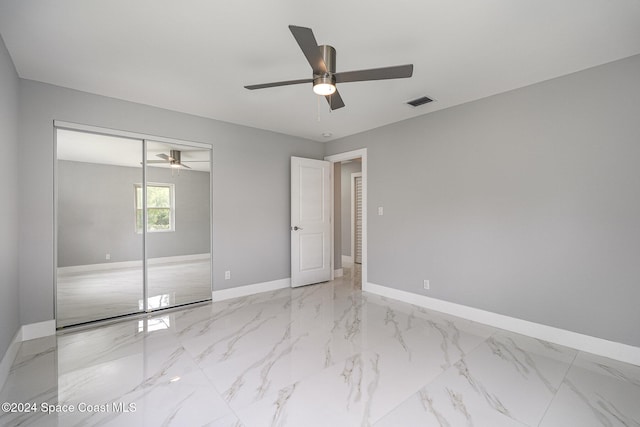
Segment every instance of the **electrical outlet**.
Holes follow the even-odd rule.
[[[225,271],[225,280],[229,280],[231,277],[231,271]]]
[[[430,284],[429,280],[427,280],[425,279],[423,283],[424,288],[425,290],[429,290],[430,288]]]
[[[109,254],[108,252],[105,256],[106,261],[107,260],[110,260],[111,258],[110,252]]]
[[[381,206],[379,207],[378,208],[378,215],[381,216],[384,214],[384,210],[382,206]]]

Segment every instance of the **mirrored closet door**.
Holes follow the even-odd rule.
[[[131,139],[57,129],[57,144],[57,326],[61,327],[134,313],[142,311],[143,289],[143,235],[136,232],[133,222],[133,185],[143,181],[143,141]]]
[[[56,316],[58,328],[172,307],[211,299],[211,150],[207,146],[140,139],[65,128],[56,128],[56,244]]]
[[[148,303],[150,311],[158,309],[211,299],[211,271],[210,250],[211,244],[210,191],[210,150],[171,143],[147,141],[146,147],[147,165],[147,233],[146,238]],[[141,191],[137,191],[137,197],[141,197]]]

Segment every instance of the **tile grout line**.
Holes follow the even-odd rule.
[[[545,409],[545,410],[537,425],[539,427],[544,420],[549,410],[553,403],[556,399],[560,390],[573,366],[577,358],[581,351],[577,350],[576,349],[576,353],[563,376],[562,380],[559,384],[558,387],[549,403]]]

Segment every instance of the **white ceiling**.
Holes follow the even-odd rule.
[[[640,0],[394,0],[358,1],[258,0],[232,1],[180,0],[120,0],[98,1],[76,0],[0,0],[0,32],[21,77],[99,94],[321,141],[334,139],[559,76],[640,53]],[[243,85],[311,77],[310,67],[288,29],[289,24],[312,27],[319,44],[328,44],[337,48],[337,71],[414,63],[414,77],[408,79],[343,84],[338,86],[347,107],[329,113],[326,102],[313,94],[310,84],[249,91]],[[403,102],[426,94],[437,102],[413,109]],[[328,131],[333,137],[322,137]]]

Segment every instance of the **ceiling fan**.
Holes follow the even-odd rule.
[[[170,150],[169,155],[163,153],[155,155],[164,160],[147,160],[147,164],[169,164],[171,168],[185,168],[190,169],[192,168],[183,163],[188,162],[188,163],[197,162],[208,162],[208,160],[181,160],[181,150]]]
[[[341,83],[376,80],[404,78],[411,77],[413,72],[413,64],[344,72],[336,72],[336,51],[331,45],[318,45],[311,29],[304,27],[289,25],[289,28],[314,72],[312,78],[277,82],[245,86],[245,88],[250,90],[289,85],[308,83],[313,83],[313,90],[317,95],[325,96],[332,111],[346,106],[336,88],[336,83]]]

